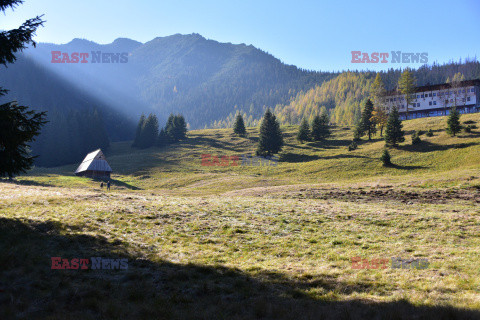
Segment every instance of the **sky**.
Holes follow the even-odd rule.
[[[418,67],[422,64],[404,61],[400,63],[392,63],[391,51],[406,53],[427,53],[428,64],[463,60],[467,58],[480,58],[480,0],[374,1],[329,1],[211,0],[192,1],[180,0],[168,1],[84,0],[80,1],[38,0],[25,0],[25,3],[0,15],[0,31],[16,28],[26,19],[43,14],[46,24],[38,30],[35,40],[39,42],[66,43],[75,38],[82,38],[104,44],[123,36],[145,43],[155,38],[179,33],[184,34],[198,33],[208,39],[225,42],[250,44],[273,55],[285,63],[292,64],[304,69],[322,71],[361,70],[384,70],[390,68]],[[364,59],[363,52],[371,59],[373,52],[390,53],[386,63],[352,63],[352,51],[361,51],[360,60]]]

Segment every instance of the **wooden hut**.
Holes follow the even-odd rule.
[[[83,161],[77,169],[74,175],[80,176],[84,176],[92,178],[110,178],[110,173],[111,175],[112,170],[100,148],[97,150],[90,153],[85,157]]]

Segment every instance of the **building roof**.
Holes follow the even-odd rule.
[[[113,171],[106,160],[105,156],[104,155],[101,150],[101,148],[90,153],[85,157],[83,161],[77,169],[75,173],[78,173],[83,172],[88,170],[95,171],[100,171],[111,172]]]
[[[440,84],[430,85],[430,84],[422,86],[416,87],[414,90],[415,93],[429,91],[447,89],[452,88],[452,87],[451,83],[444,83]],[[462,81],[460,82],[460,86],[480,86],[480,81],[479,79],[476,79],[472,80],[468,80]],[[390,90],[385,93],[385,96],[392,95],[401,95],[401,93],[396,90]]]

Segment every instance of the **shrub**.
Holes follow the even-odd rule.
[[[380,159],[382,162],[384,167],[385,166],[392,166],[391,159],[391,157],[387,149],[384,149],[383,153]]]
[[[414,133],[412,135],[412,145],[418,144],[422,141],[421,140],[419,136],[419,133],[418,133],[414,131]]]
[[[473,130],[471,129],[475,129],[478,128],[474,125],[468,124],[470,125],[464,126],[464,131],[467,133],[469,133]]]
[[[351,141],[353,142],[348,146],[348,151],[352,151],[358,148],[358,146],[356,142],[355,141]]]
[[[429,129],[426,134],[426,136],[431,137],[433,136],[433,130],[431,129]]]

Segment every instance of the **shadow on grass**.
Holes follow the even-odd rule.
[[[117,186],[124,187],[131,190],[144,190],[140,188],[127,183],[120,180],[114,179],[110,179],[112,186]]]
[[[14,179],[10,181],[11,180],[5,179],[1,179],[0,177],[0,183],[10,183],[18,185],[33,186],[49,187],[53,187],[54,185],[47,183],[29,180],[18,180]]]
[[[162,260],[153,261],[131,253],[135,251],[134,245],[110,240],[102,236],[93,236],[75,233],[79,228],[56,222],[44,222],[0,218],[0,264],[2,268],[0,275],[0,318],[5,319],[157,319],[452,319],[479,319],[480,312],[438,306],[434,307],[416,306],[404,300],[384,303],[361,300],[337,301],[335,295],[341,293],[367,293],[378,288],[379,284],[367,282],[348,283],[326,275],[315,275],[294,279],[278,272],[261,272],[251,275],[234,268],[205,266],[192,264],[177,264]],[[51,270],[51,257],[90,259],[94,257],[128,260],[128,270],[91,270],[91,263],[88,270]],[[315,299],[307,295],[308,290],[334,294],[325,299]],[[153,251],[151,257],[159,257]]]
[[[428,141],[422,140],[419,144],[413,145],[409,144],[403,145],[396,147],[401,150],[412,152],[425,152],[440,151],[444,151],[450,149],[460,149],[469,147],[474,146],[480,143],[476,142],[461,143],[445,145],[435,144]]]
[[[410,170],[423,169],[427,169],[427,167],[421,166],[415,166],[401,165],[393,164],[387,167],[396,169],[405,170]]]
[[[233,143],[223,140],[219,140],[214,138],[210,138],[202,137],[194,136],[196,137],[190,137],[186,140],[182,140],[178,145],[184,147],[190,147],[207,146],[224,150],[227,150],[235,152],[236,150]]]

